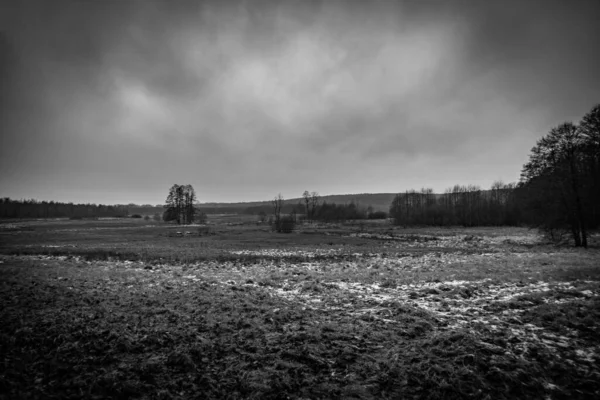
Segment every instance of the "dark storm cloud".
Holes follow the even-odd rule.
[[[32,1],[3,3],[1,53],[3,138],[0,151],[1,183],[19,195],[54,197],[75,187],[103,187],[113,191],[124,191],[133,180],[139,185],[131,190],[147,194],[173,183],[174,176],[204,186],[211,199],[267,198],[280,191],[295,195],[309,187],[322,191],[394,191],[410,186],[435,185],[438,190],[455,183],[488,183],[499,178],[513,180],[536,138],[563,119],[577,119],[600,98],[597,75],[599,67],[598,1],[555,2],[543,1],[478,2],[474,1],[281,1]],[[111,201],[108,197],[85,200]]]

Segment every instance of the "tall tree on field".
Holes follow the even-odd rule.
[[[183,212],[184,218],[185,223],[190,224],[194,222],[195,212],[196,211],[194,205],[196,201],[196,195],[194,190],[191,185],[187,185],[183,187],[184,203],[184,208]]]
[[[168,221],[177,220],[176,194],[177,186],[175,183],[170,189],[164,206],[165,210],[163,214],[163,220]]]
[[[600,226],[600,104],[596,104],[582,119],[579,126],[583,142],[583,150],[585,161],[587,178],[585,182],[586,189],[586,195],[590,200],[590,205],[589,222],[592,228]]]
[[[521,179],[523,184],[527,187],[527,197],[530,203],[538,204],[538,211],[546,215],[554,216],[553,223],[567,225],[571,232],[576,246],[587,247],[586,206],[585,190],[586,174],[586,164],[584,140],[581,129],[572,123],[566,122],[551,130],[547,135],[540,139],[532,150],[529,161],[523,168]]]
[[[190,224],[193,222],[196,211],[194,205],[196,201],[196,195],[192,185],[182,185],[174,184],[169,191],[169,193],[164,206],[165,212],[163,215],[163,220],[168,221],[174,220],[179,224]]]
[[[183,185],[177,185],[176,190],[176,206],[177,220],[178,224],[180,224],[185,221],[184,220],[184,190]]]
[[[310,210],[311,196],[310,194],[306,189],[302,195],[305,203],[306,215],[306,219],[309,220],[310,220]]]
[[[283,206],[284,200],[281,194],[278,194],[271,202],[273,208],[274,222],[274,229],[278,231],[282,230],[281,229],[281,211]]]
[[[405,215],[406,215],[405,209],[406,205],[405,200],[407,195],[399,192],[394,198],[390,206],[389,213],[392,218],[393,218],[394,224],[399,225],[404,225],[406,228],[407,222]]]
[[[319,196],[318,192],[314,191],[310,193],[310,201],[311,211],[310,209],[311,219],[316,214],[316,210],[319,204],[319,200],[320,196]]]

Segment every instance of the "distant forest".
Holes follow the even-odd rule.
[[[119,205],[113,206],[105,205],[64,203],[51,201],[23,200],[12,200],[9,198],[0,198],[0,218],[87,218],[110,217],[126,217],[129,213],[128,207]]]
[[[504,184],[500,182],[495,182],[490,190],[482,190],[477,186],[463,186],[457,185],[449,189],[443,194],[437,195],[430,189],[423,189],[419,191],[412,190],[396,195],[390,206],[390,214],[396,225],[410,226],[417,225],[448,226],[460,225],[465,226],[488,226],[519,225],[523,224],[523,216],[515,195],[515,184]]]

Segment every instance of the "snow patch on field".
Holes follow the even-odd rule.
[[[591,364],[600,362],[600,346],[583,348],[579,343],[578,332],[567,329],[565,334],[559,335],[533,323],[524,323],[521,316],[536,305],[561,305],[586,300],[600,296],[600,288],[595,281],[560,282],[506,283],[498,284],[489,279],[475,281],[465,281],[457,280],[400,285],[395,288],[385,288],[378,284],[368,284],[357,282],[322,282],[317,289],[302,283],[280,288],[269,288],[272,295],[304,303],[305,307],[351,313],[358,318],[366,314],[385,323],[403,324],[401,320],[394,320],[391,310],[400,305],[417,307],[433,315],[441,324],[444,330],[467,329],[473,331],[483,330],[505,338],[503,351],[510,351],[516,354],[524,354],[539,346],[557,353],[558,358],[571,357]],[[598,370],[590,365],[589,373],[600,378]],[[581,290],[576,287],[583,285],[595,286],[594,289]],[[351,301],[340,301],[340,299],[354,299]],[[561,292],[564,296],[552,296]]]
[[[340,249],[317,249],[308,251],[306,250],[299,250],[265,249],[259,250],[246,250],[230,251],[229,254],[240,255],[254,256],[271,257],[300,257],[313,258],[317,256],[328,256],[340,254]]]

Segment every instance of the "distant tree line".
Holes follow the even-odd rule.
[[[368,217],[367,208],[361,207],[353,201],[348,204],[340,204],[324,202],[316,207],[311,216],[312,220],[327,222],[337,222],[341,221],[365,219]]]
[[[38,201],[33,199],[25,200],[13,200],[9,198],[2,198],[0,201],[0,218],[88,218],[111,217],[125,217],[129,214],[127,206],[117,205],[75,204],[50,201]]]
[[[448,189],[442,194],[434,194],[432,189],[411,190],[396,195],[391,204],[389,213],[395,224],[405,226],[420,225],[443,226],[450,226],[461,225],[466,227],[477,226],[488,226],[517,225],[521,222],[517,199],[514,192],[516,185],[503,183],[498,181],[493,184],[490,190],[482,190],[477,186],[465,186],[457,185]]]
[[[272,214],[273,210],[272,199],[271,204],[263,205],[252,206],[241,209],[232,209],[228,212],[235,213],[246,214],[251,215]],[[292,212],[296,212],[298,214],[303,214],[304,207],[303,207],[302,203],[286,203],[284,202],[281,207],[281,214],[288,214]],[[205,208],[203,207],[200,209],[205,210]],[[225,211],[221,211],[221,213],[225,213]]]
[[[455,186],[440,194],[434,194],[432,189],[412,190],[397,194],[390,205],[390,215],[396,225],[477,226],[524,225],[540,228],[551,238],[559,240],[569,234],[576,246],[588,247],[589,230],[600,228],[600,103],[586,114],[579,124],[565,122],[554,128],[537,142],[531,151],[529,160],[523,167],[519,184],[494,183],[490,190],[482,190],[476,186]]]

